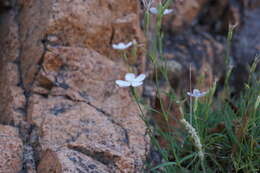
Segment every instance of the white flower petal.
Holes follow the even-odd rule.
[[[132,81],[131,84],[133,87],[137,87],[142,85],[143,83],[144,82]]]
[[[113,49],[117,49],[117,45],[113,44],[112,43],[112,47]]]
[[[132,84],[131,83],[126,81],[120,80],[116,80],[116,84],[120,87],[128,87]]]
[[[128,81],[134,81],[135,79],[135,74],[131,73],[127,73],[125,76],[125,80]]]
[[[123,43],[113,44],[112,45],[113,49],[122,50],[129,48],[131,45],[132,47],[132,44],[134,43],[130,42],[126,44]]]
[[[133,42],[130,42],[126,44],[125,47],[126,48],[128,48],[133,45]]]
[[[157,8],[153,7],[148,10],[153,14],[158,14],[158,12]]]
[[[111,46],[115,49],[122,49],[122,45],[123,46],[120,42],[119,44],[114,44]]]
[[[187,95],[192,96],[193,96],[193,94],[189,92],[187,92]]]
[[[204,96],[208,93],[207,90],[206,92],[202,92],[201,95]]]
[[[165,15],[172,13],[174,11],[171,9],[164,9],[166,10],[162,13]]]
[[[146,75],[145,74],[141,74],[135,78],[134,81],[139,82],[143,81],[145,79]]]
[[[201,93],[200,90],[196,89],[194,89],[193,92],[194,95],[200,94]]]
[[[206,92],[201,92],[200,90],[196,89],[194,89],[192,93],[188,92],[187,91],[187,95],[198,98],[206,95],[207,94],[207,90]]]

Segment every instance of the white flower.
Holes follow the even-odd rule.
[[[157,8],[153,7],[148,10],[153,14],[158,14],[158,12]],[[171,9],[166,9],[163,11],[163,15],[166,15],[171,13],[174,11]]]
[[[142,0],[143,4],[145,8],[145,9],[149,9],[152,4],[153,0]]]
[[[146,77],[145,74],[140,74],[140,75],[136,77],[135,74],[131,73],[127,73],[125,76],[125,81],[123,80],[116,80],[116,84],[120,87],[130,87],[128,86],[136,87],[141,86],[143,83],[143,81],[145,78]]]
[[[163,13],[165,15],[172,13],[174,11],[171,9],[165,9]]]
[[[201,92],[200,90],[196,89],[195,88],[191,94],[191,92],[187,92],[187,96],[188,94],[189,96],[198,98],[206,95],[208,93],[206,92]]]
[[[149,11],[153,14],[157,14],[158,12],[158,10],[154,7],[150,8]]]
[[[114,44],[112,45],[113,49],[122,50],[124,50],[128,48],[133,45],[133,42],[130,42],[126,44],[121,42],[122,43]]]

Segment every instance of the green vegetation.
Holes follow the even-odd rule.
[[[238,97],[231,98],[231,93],[229,84],[229,78],[232,73],[232,68],[229,63],[229,58],[233,29],[231,26],[227,37],[226,66],[226,72],[225,85],[221,97],[216,92],[217,82],[210,88],[205,96],[192,98],[186,95],[181,98],[176,95],[173,89],[167,91],[161,90],[159,86],[158,75],[161,74],[168,82],[166,65],[158,69],[158,59],[164,61],[163,52],[163,34],[161,31],[163,12],[168,6],[170,0],[168,0],[165,4],[161,4],[157,7],[158,13],[156,17],[157,21],[154,33],[150,33],[149,28],[151,17],[149,12],[149,8],[146,8],[145,17],[145,29],[147,37],[152,35],[156,38],[150,38],[151,44],[148,49],[147,56],[153,64],[155,72],[156,94],[159,104],[160,109],[156,110],[146,105],[143,100],[139,97],[132,87],[132,93],[142,112],[141,116],[147,125],[153,148],[157,152],[161,158],[159,162],[154,163],[153,160],[147,161],[147,169],[143,172],[184,173],[195,173],[199,172],[208,173],[231,173],[235,172],[248,173],[255,173],[260,171],[260,88],[259,73],[255,72],[259,57],[256,57],[255,63],[250,68],[250,75],[249,80],[245,84],[245,88]],[[150,125],[150,118],[143,116],[144,109],[151,115],[156,114],[161,116],[164,126]],[[176,123],[176,126],[172,125],[173,119]],[[165,96],[169,102],[165,103]]]

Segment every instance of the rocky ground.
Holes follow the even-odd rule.
[[[150,148],[145,125],[139,116],[138,106],[132,100],[128,89],[118,88],[115,84],[115,80],[123,78],[129,67],[133,68],[137,73],[146,72],[152,81],[153,72],[145,57],[146,41],[142,29],[142,4],[137,0],[76,0],[72,1],[56,0],[35,1],[31,0],[5,0],[0,2],[0,142],[0,173],[24,173],[79,172],[93,173],[102,172],[119,172],[134,173],[141,172]],[[226,44],[225,39],[229,22],[238,25],[235,32],[231,55],[235,68],[235,72],[231,82],[237,87],[234,92],[241,89],[242,82],[247,78],[247,66],[260,51],[260,21],[260,4],[258,0],[187,0],[183,1],[179,0],[172,5],[174,13],[164,18],[164,29],[166,33],[166,40],[165,53],[170,70],[168,75],[172,86],[179,92],[188,87],[189,80],[189,69],[192,68],[192,81],[194,86],[198,84],[198,76],[202,75],[206,77],[205,83],[200,88],[208,88],[216,78],[220,81],[225,72],[224,57]],[[138,43],[136,57],[129,56],[128,62],[124,60],[121,53],[112,49],[111,44],[121,42],[128,42],[134,40]],[[153,96],[149,80],[144,88],[145,96]]]

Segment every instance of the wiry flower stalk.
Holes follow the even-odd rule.
[[[202,149],[202,146],[199,136],[198,136],[196,131],[194,127],[192,127],[184,118],[179,121],[184,125],[185,128],[191,136],[194,141],[194,144],[195,146],[198,150],[198,154],[202,162],[204,159],[204,153]]]

